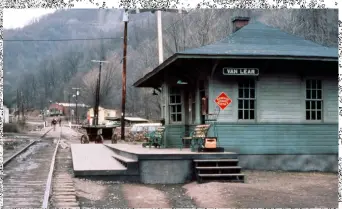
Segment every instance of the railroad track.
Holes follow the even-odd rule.
[[[16,153],[10,158],[6,160],[4,175],[4,193],[3,197],[5,209],[20,208],[48,208],[52,206],[55,207],[74,207],[79,208],[76,198],[75,190],[74,190],[71,175],[67,176],[70,178],[60,178],[62,177],[66,177],[62,164],[67,165],[68,161],[65,161],[63,154],[66,154],[66,151],[60,151],[59,147],[61,138],[62,128],[60,131],[57,143],[52,140],[42,140],[33,142],[23,149]],[[71,191],[74,192],[74,199],[70,198],[72,196]],[[41,137],[43,138],[51,129],[50,129]],[[63,196],[59,194],[65,194]]]

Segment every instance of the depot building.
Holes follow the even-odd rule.
[[[227,151],[234,151],[238,153],[241,166],[247,169],[286,170],[300,170],[337,171],[338,141],[338,86],[337,82],[338,66],[338,49],[325,47],[302,38],[284,32],[279,29],[257,22],[250,22],[248,18],[236,16],[233,20],[234,32],[224,39],[212,44],[175,53],[152,71],[137,81],[133,86],[153,88],[161,91],[162,103],[162,116],[165,120],[166,129],[165,136],[165,143],[167,147],[179,147],[181,143],[181,137],[185,131],[193,129],[195,125],[207,123],[217,124],[209,132],[209,136],[217,136],[219,145]],[[217,120],[208,120],[209,116]]]

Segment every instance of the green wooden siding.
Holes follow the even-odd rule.
[[[220,147],[224,147],[228,150],[236,151],[240,154],[338,154],[338,142],[337,138],[338,132],[338,124],[217,124]],[[178,126],[168,125],[166,137],[168,147],[179,147],[181,140],[180,138],[185,129],[184,126]],[[213,136],[213,129],[211,128],[209,132],[209,136]]]
[[[169,147],[179,147],[181,144],[181,134],[182,136],[185,130],[185,126],[183,125],[166,125],[165,138],[166,142],[166,146]]]

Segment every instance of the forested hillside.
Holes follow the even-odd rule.
[[[119,109],[121,99],[122,41],[123,33],[122,10],[88,10],[72,9],[70,10],[61,10],[46,16],[28,26],[21,29],[4,31],[4,75],[5,85],[4,96],[5,104],[12,105],[16,103],[16,93],[17,89],[25,95],[25,107],[43,109],[50,101],[67,101],[68,95],[73,93],[71,87],[82,87],[80,101],[92,105],[94,101],[95,82],[98,71],[98,64],[92,63],[91,60],[98,59],[111,61],[103,66],[101,93],[101,105]],[[226,10],[198,9],[192,10],[187,14],[162,13],[163,28],[164,60],[176,52],[189,48],[202,46],[220,40],[231,33],[231,18],[236,15],[250,16],[252,21],[259,21],[324,45],[337,47],[338,39],[338,15],[337,10]],[[154,13],[143,13],[131,15],[128,29],[127,104],[127,112],[132,114],[146,117],[157,116],[159,111],[158,97],[151,97],[152,89],[137,89],[132,87],[132,83],[158,65],[156,18]]]

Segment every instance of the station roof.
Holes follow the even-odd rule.
[[[140,87],[146,87],[143,83],[163,69],[174,62],[178,59],[199,59],[203,58],[232,59],[237,58],[246,59],[250,58],[269,59],[286,59],[309,60],[338,61],[338,48],[330,47],[326,47],[305,39],[285,32],[277,28],[269,26],[256,21],[250,23],[234,33],[219,41],[214,43],[196,48],[190,49],[175,53],[152,71],[136,82],[133,86]]]

